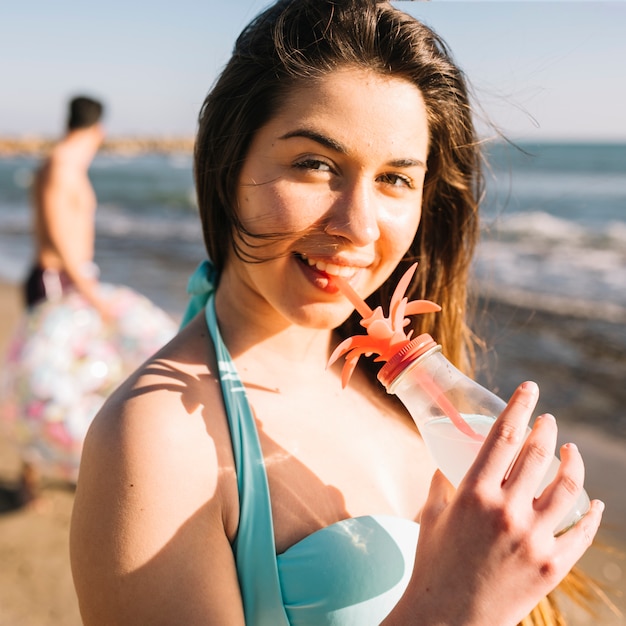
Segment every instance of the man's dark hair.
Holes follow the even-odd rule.
[[[101,102],[85,96],[73,97],[69,104],[69,115],[67,125],[68,131],[89,127],[99,122],[103,113],[103,106]]]

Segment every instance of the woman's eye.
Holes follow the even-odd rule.
[[[378,180],[386,184],[396,187],[401,187],[403,186],[412,189],[414,188],[413,183],[410,177],[399,174],[390,173],[379,176]]]
[[[323,161],[315,159],[305,159],[295,163],[294,166],[299,169],[321,171],[328,172],[333,171],[329,164]]]
[[[412,180],[408,176],[399,174],[390,173],[384,174],[379,177],[379,180],[384,183],[397,187],[404,186],[409,188],[413,188]]]

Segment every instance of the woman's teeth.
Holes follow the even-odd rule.
[[[339,276],[345,278],[350,278],[357,272],[358,268],[350,266],[339,265],[325,262],[320,260],[315,260],[303,257],[309,266],[315,267],[317,270],[333,276]]]

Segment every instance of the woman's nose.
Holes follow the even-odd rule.
[[[343,190],[333,207],[325,231],[330,234],[344,238],[357,246],[364,246],[377,240],[380,235],[378,224],[377,203],[375,190],[363,180],[359,180]]]

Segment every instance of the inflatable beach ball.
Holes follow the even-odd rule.
[[[175,322],[163,311],[148,299],[127,287],[101,284],[102,296],[109,300],[115,313],[115,321],[105,324],[97,312],[76,292],[70,292],[58,299],[40,304],[24,316],[12,340],[0,376],[1,427],[6,437],[17,446],[23,460],[34,465],[43,477],[75,483],[85,434],[93,418],[112,391],[143,362],[173,337],[177,329]]]

